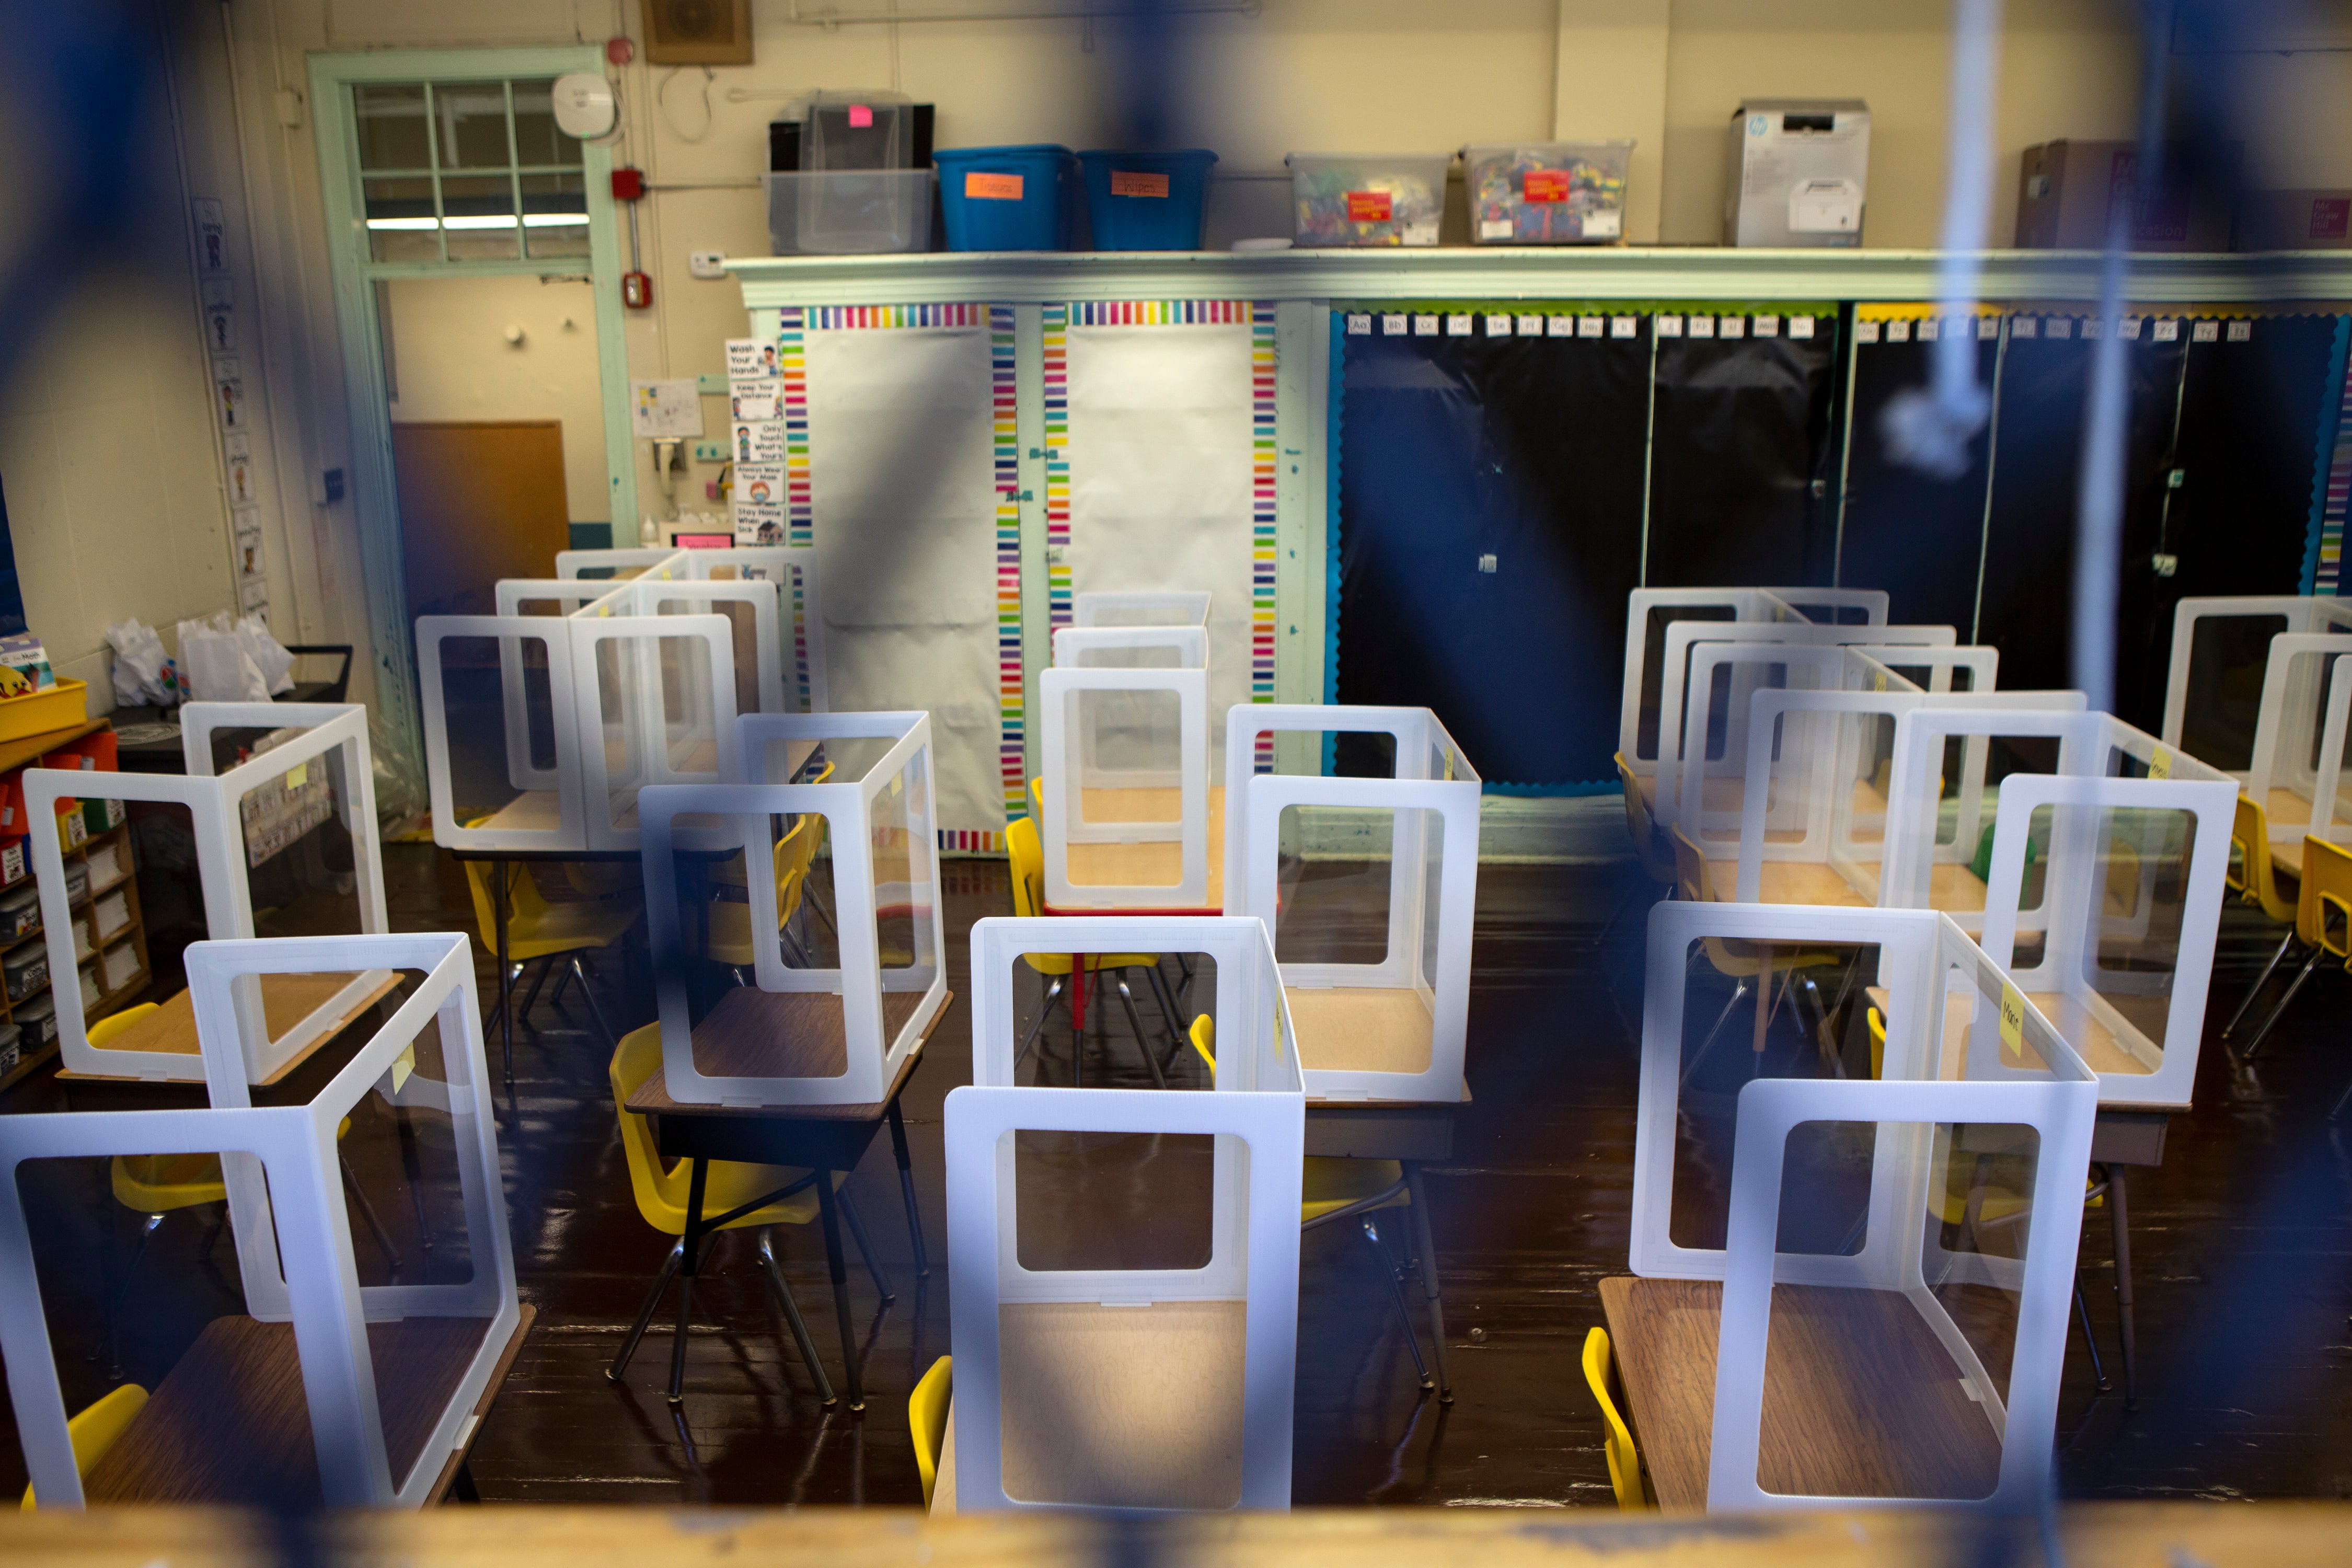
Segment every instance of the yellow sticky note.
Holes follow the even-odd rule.
[[[285,774],[285,785],[289,790],[300,788],[307,783],[308,773],[308,763],[299,763]]]
[[[1873,691],[1880,693],[1885,692],[1887,689],[1887,673],[1883,668],[1873,671]]]
[[[2000,1034],[2005,1054],[2015,1059],[2022,1059],[2022,1025],[2025,1013],[2025,1004],[2022,995],[2011,982],[2004,980],[2000,1005]]]
[[[2147,767],[2147,776],[2151,779],[2160,780],[2169,778],[2172,765],[2172,753],[2166,748],[2160,745],[2154,748]]]
[[[397,1094],[415,1069],[415,1049],[413,1045],[402,1052],[392,1064],[391,1070],[393,1091]]]
[[[1444,777],[1445,782],[1452,782],[1455,776],[1455,759],[1450,750],[1444,752]]]

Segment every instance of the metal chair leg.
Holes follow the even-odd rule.
[[[835,1190],[841,1215],[866,1264],[881,1300],[886,1303],[895,1300],[895,1292],[882,1268],[875,1249],[856,1207],[845,1184]]]
[[[120,1349],[121,1323],[137,1267],[151,1237],[165,1220],[165,1214],[158,1213],[146,1215],[115,1294],[109,1319],[109,1377],[119,1382],[123,1374]]]
[[[2219,1037],[2225,1040],[2231,1037],[2243,1018],[2258,994],[2268,982],[2297,939],[2297,931],[2291,928],[2284,937],[2258,978],[2247,990],[2236,1010],[2220,1032]]]
[[[898,1169],[918,1279],[929,1278],[929,1268],[901,1110],[895,1097],[888,1104],[886,1114],[892,1140],[894,1160]]]
[[[1123,973],[1115,973],[1114,984],[1133,1033],[1138,1048],[1150,1070],[1156,1088],[1164,1089],[1169,1087],[1159,1056],[1146,1034],[1129,986]]]
[[[1017,1052],[1014,1066],[1016,1070],[1035,1041],[1055,1007],[1062,997],[1064,988],[1062,977],[1055,976],[1050,979],[1040,1013],[1028,1030]]]
[[[824,1406],[834,1405],[837,1397],[819,1359],[807,1326],[783,1279],[772,1248],[772,1226],[758,1227],[755,1259],[771,1294],[782,1310],[800,1354]]]
[[[2115,1261],[2122,1370],[2127,1408],[2137,1409],[2135,1294],[2128,1230],[2128,1211],[2126,1167],[2109,1164],[2105,1170]]]
[[[2081,1286],[2079,1269],[2074,1290],[2074,1300],[2079,1323],[2089,1356],[2096,1390],[2104,1394],[2111,1391],[2113,1385],[2105,1372],[2087,1310],[2087,1304]]]
[[[1411,1197],[1411,1224],[1417,1236],[1422,1264],[1420,1271],[1425,1305],[1432,1322],[1433,1342],[1440,1404],[1451,1404],[1454,1398],[1446,1353],[1444,1325],[1438,1275],[1439,1271],[1427,1194],[1419,1163],[1406,1161],[1402,1163]]]
[[[1146,971],[1154,997],[1171,1030],[1173,1042],[1171,1053],[1171,1060],[1181,1054],[1188,1038],[1188,1031],[1181,1019],[1167,980],[1156,963]]]
[[[2271,1011],[2238,1058],[2242,1063],[2252,1060],[2273,1026],[2285,1014],[2298,992],[2313,973],[2321,957],[2325,956],[2325,949],[2315,946],[2310,956],[2274,1008]]]
[[[1729,1017],[1748,994],[1748,981],[1743,978],[1736,982],[1735,990],[1700,1047],[1681,1075],[1678,1084],[1686,1087],[1703,1064]]]
[[[2328,1114],[2327,1120],[2331,1122],[2336,1121],[2348,1104],[2352,1104],[2352,1083],[2347,1083],[2347,1089],[2335,1104]]]
[[[555,965],[556,974],[555,985],[550,996],[550,1005],[561,1011],[562,1005],[563,992],[572,978],[569,969],[561,965]]]
[[[1361,1228],[1375,1253],[1415,1366],[1420,1386],[1425,1390],[1434,1388],[1434,1384],[1423,1357],[1410,1317],[1408,1306],[1396,1269],[1380,1236],[1372,1215],[1368,1214],[1360,1215]]]
[[[360,1185],[347,1158],[339,1152],[338,1157],[343,1181],[355,1201],[363,1219],[395,1273],[403,1268],[403,1260],[372,1204]]]
[[[605,1372],[608,1381],[617,1382],[621,1380],[649,1323],[650,1319],[681,1265],[683,1257],[683,1238],[674,1243],[619,1352]]]
[[[552,958],[546,958],[540,961],[537,972],[518,1009],[518,1016],[527,1020],[541,988],[544,984],[553,965]]]
[[[579,983],[582,995],[586,1004],[592,1018],[602,1035],[608,1048],[618,1049],[618,1039],[607,1023],[588,983],[579,954],[575,952],[569,957],[568,968]]]

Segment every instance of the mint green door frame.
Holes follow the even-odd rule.
[[[346,401],[352,426],[351,494],[358,526],[378,716],[420,758],[423,751],[410,618],[405,597],[404,552],[374,286],[378,280],[494,275],[577,277],[580,257],[448,262],[383,262],[373,259],[364,218],[352,85],[382,82],[494,80],[604,71],[601,50],[595,45],[558,47],[388,51],[311,55],[309,74]],[[610,148],[583,144],[583,161],[590,242],[587,264],[593,297],[610,505],[616,537],[634,538],[637,508],[628,410],[619,238],[610,180]]]

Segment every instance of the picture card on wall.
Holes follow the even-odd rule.
[[[725,340],[727,372],[730,381],[738,381],[771,378],[777,375],[779,369],[775,344],[770,341],[748,337]]]
[[[739,544],[781,544],[787,537],[788,518],[785,498],[785,471],[780,465],[737,465],[733,477],[734,536]]]
[[[730,447],[734,461],[739,464],[782,465],[786,459],[785,429],[781,419],[734,421],[731,426]]]
[[[782,382],[773,378],[730,382],[731,418],[740,421],[769,421],[782,418]]]

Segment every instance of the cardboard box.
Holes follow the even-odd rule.
[[[2143,208],[2138,195],[2138,154],[2136,143],[2127,142],[2057,141],[2027,148],[2021,155],[2014,245],[2019,248],[2103,249],[2112,211],[2128,212],[2128,247],[2135,251],[2214,253],[2229,249],[2243,142],[2230,142],[2216,151],[2168,142],[2158,193]]]
[[[1748,100],[1733,113],[1728,132],[1724,242],[1738,247],[1855,247],[1862,242],[1871,117],[1866,103],[1858,100]]]
[[[2240,204],[2235,248],[2242,251],[2352,248],[2352,188],[2256,191],[2246,193]]]

